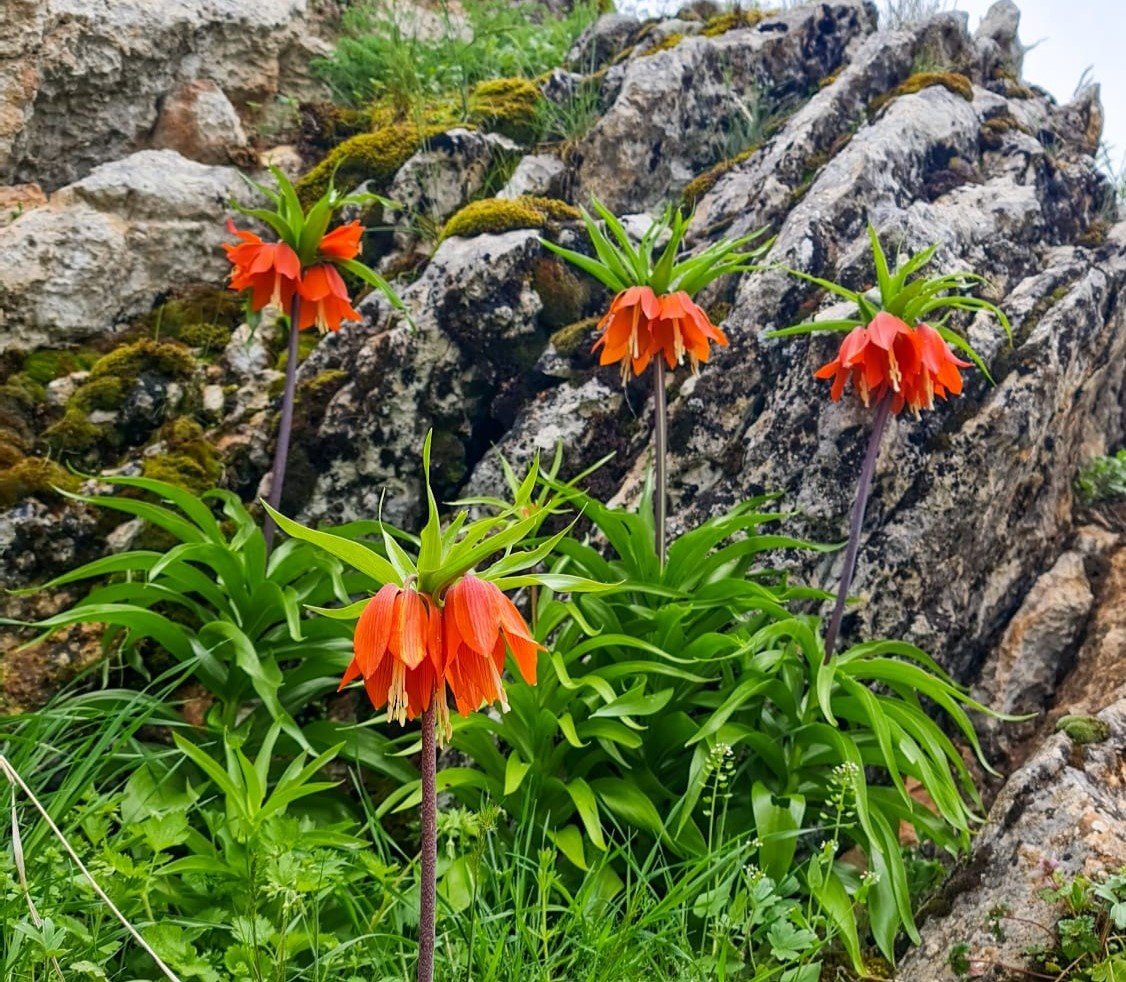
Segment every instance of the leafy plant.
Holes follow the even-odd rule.
[[[328,618],[303,619],[303,606],[350,601],[352,594],[371,588],[371,578],[349,568],[328,553],[298,541],[286,542],[268,554],[262,529],[234,494],[217,489],[198,496],[163,482],[139,477],[104,478],[115,487],[153,495],[159,503],[127,495],[71,495],[76,500],[139,518],[167,535],[174,544],[164,550],[134,549],[96,560],[42,585],[38,590],[109,577],[73,607],[35,624],[46,632],[77,623],[105,624],[104,649],[142,675],[168,657],[189,670],[214,701],[207,716],[215,728],[237,729],[258,741],[276,722],[296,747],[325,749],[344,740],[343,755],[398,780],[411,779],[415,771],[396,754],[395,741],[373,729],[353,727],[327,719],[308,720],[299,726],[295,717],[337,688],[339,678],[351,657],[351,631]],[[369,530],[357,525],[320,533],[352,549],[371,550],[340,536]],[[212,502],[221,507],[222,521],[211,511]]]
[[[1097,457],[1090,461],[1081,472],[1076,482],[1077,489],[1081,498],[1089,504],[1126,499],[1126,448],[1113,455]]]
[[[472,758],[475,768],[449,767],[439,774],[439,784],[470,804],[494,799],[521,822],[547,826],[558,849],[581,869],[610,847],[615,823],[689,857],[706,855],[750,829],[756,837],[750,860],[777,883],[799,866],[802,889],[826,914],[855,963],[860,962],[860,930],[852,906],[861,886],[859,871],[838,858],[854,845],[864,851],[872,876],[864,891],[871,935],[889,958],[900,926],[915,936],[909,879],[896,834],[902,820],[913,826],[921,838],[954,853],[966,847],[979,798],[957,748],[924,710],[923,699],[936,703],[981,756],[965,707],[981,710],[927,655],[907,643],[888,641],[860,644],[826,661],[817,618],[793,612],[792,603],[823,595],[788,583],[782,574],[757,565],[769,550],[815,547],[763,529],[785,517],[757,498],[675,539],[663,570],[656,557],[650,516],[609,508],[576,491],[572,498],[609,546],[610,556],[571,536],[558,540],[552,569],[617,584],[602,593],[570,597],[546,590],[537,600],[537,631],[552,650],[538,687],[513,689],[510,711],[499,719],[478,715],[456,724],[451,744]],[[406,787],[383,804],[384,813],[411,795]],[[825,862],[807,863],[824,841],[831,845]],[[931,803],[923,804],[907,788],[910,780],[926,791]]]

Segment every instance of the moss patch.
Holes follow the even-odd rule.
[[[642,53],[640,57],[647,57],[676,47],[684,40],[685,35],[681,33],[672,33]]]
[[[143,339],[116,349],[95,362],[91,369],[91,380],[113,375],[124,380],[134,379],[143,371],[150,371],[174,379],[184,379],[190,377],[195,369],[195,362],[187,346],[174,342],[161,342],[148,339]]]
[[[56,378],[89,368],[95,357],[90,352],[82,350],[77,351],[44,349],[29,353],[24,359],[21,370],[28,378],[40,385],[45,386]]]
[[[232,333],[231,328],[223,324],[202,322],[184,326],[179,333],[179,340],[190,347],[210,352],[223,350],[230,340]]]
[[[689,182],[684,188],[681,193],[683,204],[689,208],[693,206],[717,184],[719,179],[739,164],[747,160],[757,152],[760,147],[756,144],[733,157],[720,162],[702,173]]]
[[[216,448],[206,440],[202,426],[187,417],[180,417],[165,423],[158,435],[167,448],[162,452],[146,457],[142,462],[142,472],[145,477],[163,481],[196,493],[215,487],[222,475],[223,467]]]
[[[121,407],[131,386],[130,382],[114,375],[105,375],[86,382],[75,390],[68,403],[68,409],[77,410],[85,414],[95,410],[112,411]]]
[[[75,492],[80,484],[79,479],[52,460],[41,457],[26,457],[0,473],[0,508],[8,508],[30,497],[49,502],[59,499],[57,489]]]
[[[962,74],[954,72],[918,72],[909,77],[895,89],[876,98],[869,106],[868,113],[870,118],[897,97],[918,93],[928,88],[940,86],[968,101],[973,101],[973,85],[969,78]]]
[[[589,282],[576,276],[565,264],[555,257],[543,257],[534,264],[532,272],[532,285],[544,305],[539,320],[549,329],[555,330],[571,323],[580,318],[590,298]]]
[[[489,233],[495,234],[518,229],[530,229],[543,228],[553,221],[579,220],[581,216],[578,210],[565,202],[554,199],[528,196],[512,199],[484,199],[470,203],[452,216],[446,223],[441,233],[440,240],[455,236],[469,237]]]
[[[331,151],[295,184],[300,200],[307,205],[314,201],[326,191],[334,173],[337,187],[342,190],[348,190],[365,181],[370,181],[379,189],[384,189],[399,169],[420,147],[424,141],[443,132],[448,127],[403,123],[383,127],[370,133],[359,134],[345,141]]]
[[[1089,744],[1102,742],[1108,739],[1111,731],[1108,723],[1096,717],[1084,715],[1065,715],[1059,719],[1055,727],[1056,732],[1065,732],[1072,741],[1078,744]]]
[[[469,96],[468,105],[468,117],[470,122],[523,143],[530,142],[535,139],[538,129],[539,111],[543,98],[537,85],[528,79],[520,78],[503,78],[483,82],[474,87]]]
[[[756,26],[764,20],[776,15],[776,11],[761,9],[748,9],[723,12],[712,17],[707,20],[701,32],[704,36],[712,37],[719,36],[733,30],[751,28]]]
[[[44,430],[42,439],[49,448],[56,453],[81,454],[91,450],[108,434],[104,428],[90,422],[86,413],[76,408],[68,408],[63,418]]]
[[[592,316],[577,321],[559,329],[550,338],[551,343],[559,354],[568,357],[577,353],[598,325],[600,318],[596,316]]]
[[[1089,248],[1096,248],[1104,244],[1111,227],[1108,221],[1096,218],[1076,240],[1076,244]]]

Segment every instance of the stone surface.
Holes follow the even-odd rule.
[[[0,231],[0,351],[76,341],[107,331],[128,317],[150,310],[156,297],[198,280],[222,281],[227,265],[220,244],[230,238],[221,220],[232,197],[247,198],[248,188],[235,169],[200,165],[169,150],[140,152],[97,168],[86,177],[54,194],[48,205],[28,211]]]
[[[603,15],[581,35],[567,56],[568,64],[576,70],[586,73],[596,71],[629,46],[633,37],[640,27],[640,22],[632,16],[614,13],[608,13]]]
[[[150,142],[154,148],[171,149],[190,159],[207,164],[226,164],[247,151],[247,138],[235,108],[219,86],[207,79],[197,79],[181,84],[162,101],[156,125]]]
[[[12,0],[5,4],[0,43],[0,181],[37,181],[50,191],[81,177],[97,165],[138,149],[157,120],[159,101],[183,81],[208,78],[218,85],[243,112],[281,92],[301,97],[321,90],[310,78],[309,61],[325,49],[311,33],[308,0],[193,0],[154,3],[147,0]]]
[[[1052,736],[1020,770],[1013,774],[990,810],[987,825],[975,843],[973,856],[946,886],[942,905],[947,911],[922,922],[923,946],[909,951],[899,967],[898,977],[904,981],[951,982],[958,978],[949,965],[949,956],[955,945],[966,945],[971,977],[996,982],[1013,978],[1028,964],[1024,949],[1053,940],[1046,932],[1060,917],[1060,909],[1041,897],[1041,890],[1052,885],[1052,870],[1067,878],[1081,873],[1093,879],[1126,865],[1126,700],[1121,690],[1118,699],[1097,717],[1110,728],[1107,740],[1080,746],[1063,733]],[[998,933],[990,929],[996,913],[1001,913]]]
[[[534,153],[521,158],[511,176],[496,197],[506,199],[516,198],[524,195],[554,197],[560,197],[562,189],[562,181],[567,169],[563,161],[555,155],[546,153]]]
[[[841,66],[851,42],[876,28],[875,7],[861,0],[842,0],[796,8],[764,20],[753,28],[739,28],[715,37],[689,36],[671,49],[635,56],[624,63],[621,86],[608,110],[577,145],[579,198],[595,193],[615,212],[656,206],[671,192],[680,191],[696,174],[739,149],[729,147],[732,133],[738,133],[755,107],[782,105],[789,99],[799,99]]]

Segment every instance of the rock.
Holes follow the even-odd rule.
[[[81,384],[88,380],[90,372],[86,371],[79,371],[62,376],[49,382],[46,387],[45,401],[48,405],[60,407],[64,407],[74,393]]]
[[[151,141],[153,147],[174,150],[189,159],[208,164],[225,164],[247,150],[247,138],[234,107],[218,85],[208,79],[196,79],[181,84],[162,101]]]
[[[1126,866],[1126,813],[1123,809],[1126,750],[1126,699],[1121,699],[1099,714],[1094,729],[1105,728],[1106,738],[1097,742],[1074,742],[1065,732],[1052,736],[1022,768],[1012,775],[990,810],[986,827],[974,842],[972,855],[952,877],[936,904],[940,912],[922,923],[923,945],[909,951],[899,967],[899,979],[952,982],[967,975],[956,975],[948,961],[957,945],[974,979],[1007,980],[1029,964],[1026,949],[1053,943],[1052,927],[1061,916],[1060,908],[1041,895],[1044,889],[1055,885],[1052,874],[1068,879],[1080,874],[1095,879]]]
[[[603,15],[582,33],[566,58],[570,66],[580,72],[589,73],[596,71],[628,47],[641,25],[636,18],[624,14],[608,13]]]
[[[1013,0],[997,0],[984,15],[974,35],[978,44],[984,48],[991,45],[986,70],[990,72],[999,68],[1020,77],[1025,50],[1018,37],[1020,12]]]
[[[225,395],[222,385],[211,384],[203,387],[202,394],[202,407],[205,412],[217,417],[222,414],[225,401]]]
[[[235,169],[200,165],[170,150],[143,151],[97,168],[85,178],[53,195],[48,205],[27,211],[0,232],[0,351],[69,343],[100,334],[131,316],[150,310],[155,298],[200,279],[221,282],[228,267],[220,245],[230,238],[221,220],[233,196],[246,201],[249,190]]]
[[[1051,704],[1060,681],[1074,664],[1080,641],[1095,599],[1082,554],[1069,550],[1060,556],[1050,570],[1039,577],[1008,624],[999,644],[977,683],[975,695],[998,712],[1018,715],[1033,714],[1035,718],[1020,724],[985,719],[980,722],[990,737],[991,759],[996,767],[998,754],[1008,754],[1015,745],[1042,727],[1042,714]]]
[[[496,235],[446,239],[420,278],[402,294],[415,323],[415,331],[391,317],[386,303],[374,296],[362,305],[366,323],[326,337],[302,367],[301,379],[344,367],[351,378],[333,397],[309,446],[315,480],[303,512],[305,518],[339,522],[381,510],[390,520],[411,523],[419,516],[419,454],[427,429],[434,428],[434,476],[440,497],[461,485],[495,433],[510,429],[518,407],[533,393],[541,378],[529,371],[546,342],[545,304],[560,303],[557,281],[542,273],[560,268],[540,247],[538,230],[518,230]]]
[[[440,229],[444,221],[482,191],[495,168],[518,153],[518,145],[503,136],[458,128],[430,137],[425,148],[412,156],[401,166],[388,187],[386,196],[403,210],[397,213],[399,217],[409,216],[411,225],[421,219]],[[401,231],[397,236],[397,247],[405,252],[419,239],[416,235]]]
[[[562,181],[567,169],[562,160],[552,154],[544,153],[533,153],[521,158],[509,179],[496,197],[506,199],[512,199],[525,195],[549,197],[560,197],[562,193]]]
[[[34,582],[41,582],[72,569],[98,556],[105,544],[98,532],[97,513],[84,505],[53,506],[30,497],[9,510],[0,511],[0,587],[8,589]]]
[[[311,32],[308,0],[259,0],[251,5],[233,0],[195,0],[189,3],[151,3],[140,0],[92,4],[87,0],[53,0],[49,3],[18,0],[6,4],[0,46],[0,180],[37,180],[49,191],[76,180],[97,165],[135,151],[156,124],[159,102],[182,82],[205,78],[218,84],[242,113],[282,91],[301,98],[324,90],[309,77],[309,60],[325,50]]]
[[[738,28],[721,35],[687,37],[673,48],[630,58],[625,64],[621,87],[609,109],[577,145],[579,198],[595,194],[614,211],[650,208],[683,187],[699,173],[728,155],[728,137],[746,127],[752,102],[762,108],[780,106],[789,98],[805,93],[840,67],[852,42],[876,29],[875,7],[861,0],[841,0],[837,2],[797,7],[748,28]],[[718,142],[716,134],[729,134]]]
[[[267,149],[259,154],[260,162],[263,167],[277,167],[292,181],[296,180],[305,169],[304,161],[297,147],[290,144],[283,144]]]
[[[37,207],[46,203],[47,199],[39,185],[34,183],[0,187],[0,227],[8,224],[29,209]]]

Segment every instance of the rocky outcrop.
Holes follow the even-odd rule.
[[[1042,892],[1055,885],[1053,873],[1066,880],[1081,874],[1095,880],[1126,865],[1126,766],[1126,699],[1120,699],[1100,713],[1089,734],[1079,734],[1078,741],[1064,732],[1051,737],[1021,769],[1013,774],[992,807],[986,826],[975,843],[973,855],[953,876],[933,907],[939,912],[922,923],[923,945],[910,951],[899,967],[898,978],[905,981],[950,982],[968,976],[998,982],[1021,975],[1028,964],[1027,949],[1053,947],[1059,910]],[[950,959],[957,949],[956,959],[966,971],[956,973]]]
[[[833,3],[811,4],[763,19],[752,27],[737,27],[722,34],[687,36],[668,49],[643,51],[612,69],[604,84],[618,89],[610,107],[577,147],[579,196],[595,193],[617,212],[654,207],[716,161],[734,152],[730,142],[740,134],[762,126],[755,118],[799,104],[818,83],[841,67],[850,44],[876,28],[875,7],[861,0],[839,0]]]
[[[308,0],[259,0],[250,4],[229,0],[197,0],[191,3],[152,3],[145,0],[93,4],[85,0],[16,0],[6,4],[0,30],[0,183],[35,181],[51,191],[84,175],[95,166],[146,146],[163,98],[183,82],[200,79],[213,81],[244,112],[282,92],[299,96],[321,91],[308,70],[311,58],[328,50],[311,32]]]
[[[141,152],[100,167],[81,180],[55,193],[46,205],[28,210],[0,231],[0,351],[64,344],[102,333],[128,317],[150,310],[157,298],[178,287],[200,280],[222,281],[226,265],[220,244],[229,238],[221,219],[233,197],[247,199],[248,187],[233,168],[208,166],[190,161],[171,150]]]

